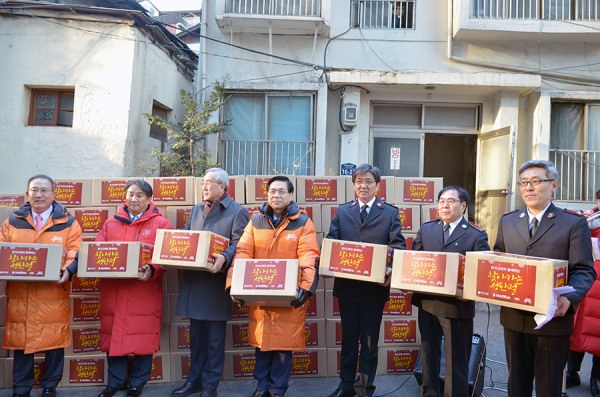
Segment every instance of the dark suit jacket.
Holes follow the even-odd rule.
[[[534,320],[534,313],[505,307],[501,307],[501,324],[505,327],[515,331],[532,334],[554,336],[572,334],[574,314],[580,301],[584,298],[596,278],[592,253],[591,234],[585,218],[565,211],[551,204],[545,213],[533,237],[529,238],[529,220],[526,208],[518,211],[506,214],[501,218],[494,250],[508,253],[557,259],[568,260],[568,285],[575,287],[576,292],[563,295],[572,303],[564,317],[556,317],[539,330],[534,331],[536,324]]]
[[[341,240],[386,245],[394,249],[405,250],[406,244],[400,228],[402,227],[397,208],[381,201],[377,197],[363,225],[360,215],[360,205],[357,204],[357,200],[340,205],[331,223],[327,238]],[[383,287],[376,283],[335,277],[333,295],[339,298],[360,303],[375,303],[389,301],[389,287]]]
[[[413,251],[454,252],[464,254],[468,251],[490,251],[487,233],[478,229],[461,217],[461,221],[455,228],[447,241],[443,243],[443,230],[444,222],[440,219],[429,221],[421,226],[413,243]],[[414,305],[437,316],[449,318],[464,319],[472,319],[475,315],[475,301],[462,301],[454,297],[419,293],[414,292],[412,300]]]
[[[176,311],[177,315],[188,317],[198,320],[225,321],[231,319],[232,309],[232,301],[225,288],[227,271],[214,274],[206,271],[197,271],[185,270],[182,277]],[[248,210],[237,203],[228,195],[221,201],[215,202],[207,215],[204,202],[194,206],[184,229],[191,230],[210,231],[230,239],[230,246],[222,252],[226,259],[223,269],[225,270],[229,268],[235,255],[236,246],[249,220]]]

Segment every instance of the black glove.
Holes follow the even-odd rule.
[[[309,296],[309,293],[304,289],[300,288],[297,299],[291,302],[290,305],[294,307],[294,308],[298,308],[304,305]]]

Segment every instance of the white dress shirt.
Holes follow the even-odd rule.
[[[364,203],[358,199],[357,200],[357,201],[362,211],[362,207],[366,204],[368,206],[366,209],[367,216],[369,213],[371,208],[375,201],[376,197],[375,195],[368,203]]]
[[[33,217],[34,226],[36,223],[36,216],[39,215],[42,217],[42,223],[44,226],[46,222],[47,222],[51,215],[53,210],[53,206],[50,206],[47,210],[40,214],[36,213],[33,209],[31,209],[32,219]]]

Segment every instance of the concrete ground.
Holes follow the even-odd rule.
[[[506,385],[508,374],[504,349],[503,332],[499,322],[499,307],[491,307],[488,329],[488,312],[485,304],[479,304],[475,320],[475,332],[487,337],[487,364],[485,372],[483,396],[488,397],[502,397],[507,396]],[[375,383],[377,387],[375,396],[419,396],[419,386],[413,375],[386,375],[377,377]],[[286,397],[325,397],[335,390],[339,382],[338,378],[314,378],[292,379]],[[219,396],[234,397],[250,397],[255,389],[255,381],[247,380],[243,381],[223,381],[219,387]],[[591,355],[586,355],[582,365],[581,375],[582,385],[577,387],[568,389],[568,397],[590,397],[589,375],[591,371]],[[92,397],[97,396],[103,387],[70,387],[57,389],[59,397],[77,397],[81,396]],[[166,383],[164,384],[149,384],[144,390],[143,397],[168,397],[173,389],[179,387],[182,383]],[[0,397],[7,397],[11,395],[11,390],[0,390]],[[42,389],[35,389],[31,392],[33,397],[39,397]],[[119,392],[115,397],[126,397],[126,392]]]

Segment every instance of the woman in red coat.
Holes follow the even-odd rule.
[[[579,305],[575,317],[574,328],[571,338],[570,351],[567,366],[567,387],[576,386],[581,384],[580,377],[578,373],[581,367],[581,363],[586,352],[593,354],[593,363],[590,382],[591,394],[595,397],[600,397],[600,333],[597,332],[600,327],[600,260],[595,260],[594,265],[597,274],[597,278],[585,298]],[[600,217],[589,222],[592,237],[600,238]],[[593,209],[585,211],[584,214],[588,218],[593,215],[598,213],[599,209],[597,207]],[[596,194],[597,204],[600,205],[600,189]]]
[[[151,376],[153,354],[159,351],[162,310],[162,278],[164,271],[160,266],[148,264],[143,267],[144,274],[142,279],[103,279],[101,287],[100,309],[101,315],[101,350],[108,353],[108,379],[107,386],[98,397],[111,397],[119,390],[125,389],[129,380],[128,397],[136,397],[141,395],[144,386]],[[145,243],[154,244],[157,229],[173,229],[171,223],[165,219],[151,201],[153,188],[144,180],[132,180],[126,186],[126,202],[115,216],[106,221],[96,241],[106,241],[125,242],[138,241]],[[130,376],[127,380],[128,355],[135,355]]]

